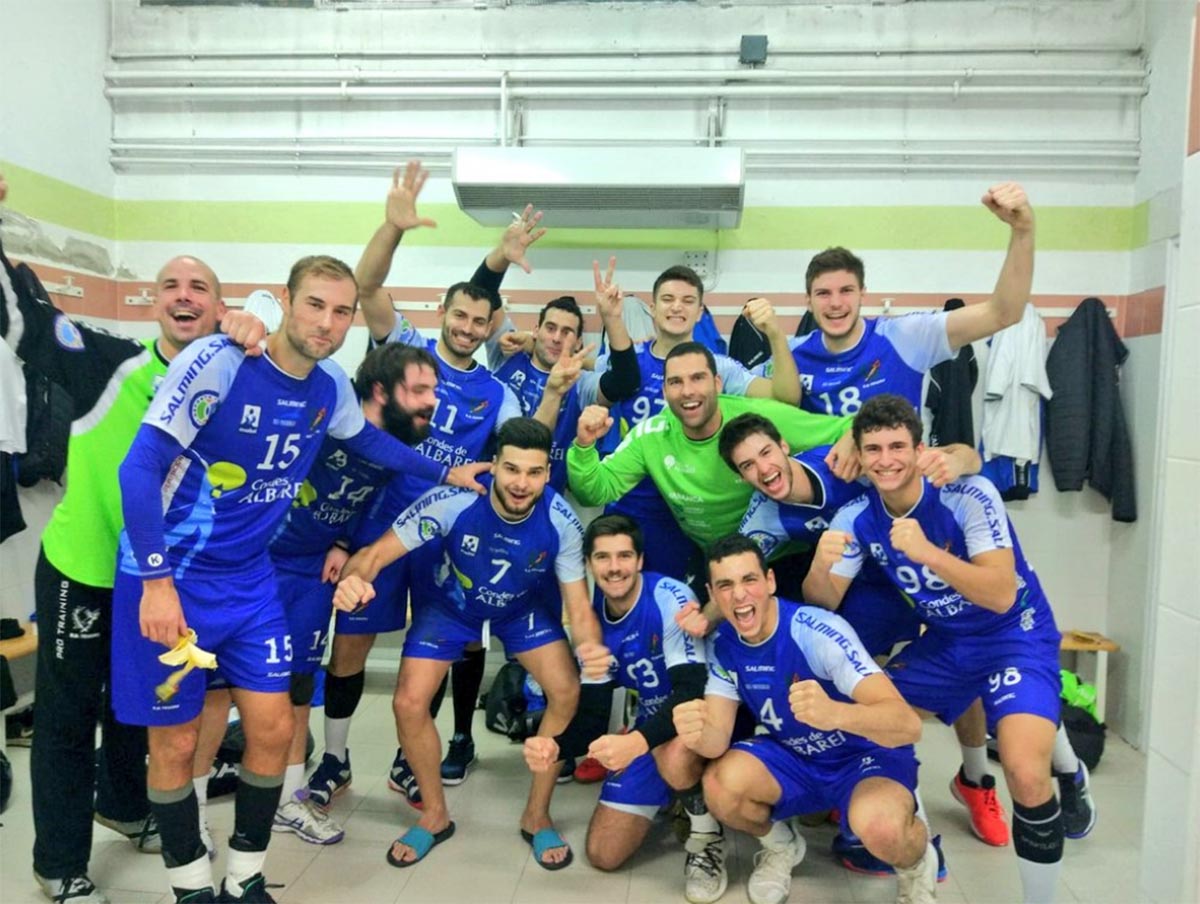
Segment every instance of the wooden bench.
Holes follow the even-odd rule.
[[[1061,650],[1076,653],[1091,653],[1096,655],[1094,683],[1096,690],[1096,716],[1102,723],[1105,719],[1106,687],[1107,683],[1108,654],[1120,651],[1120,645],[1096,631],[1065,630],[1062,635]]]
[[[0,655],[11,662],[15,660],[35,653],[38,645],[38,638],[32,623],[25,622],[20,625],[25,633],[18,637],[0,640]],[[2,718],[5,712],[26,706],[32,701],[33,693],[29,692],[18,696],[17,700],[9,710],[0,711],[0,751],[6,750],[6,733]]]

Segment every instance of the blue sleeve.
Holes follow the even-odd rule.
[[[167,556],[163,511],[163,484],[172,462],[184,452],[184,448],[172,434],[143,423],[139,429],[118,474],[122,499],[122,510],[128,536],[139,574],[144,578],[162,577],[172,573]]]
[[[449,468],[425,457],[389,434],[364,421],[362,430],[352,436],[343,438],[347,448],[366,459],[393,471],[416,477],[429,482],[439,484],[446,480]]]

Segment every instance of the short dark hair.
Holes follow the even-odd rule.
[[[498,456],[506,445],[522,449],[544,451],[549,456],[552,443],[552,434],[549,428],[540,422],[530,417],[513,417],[503,422],[497,432],[497,441],[496,450]]]
[[[642,533],[635,521],[625,515],[615,514],[601,516],[593,520],[586,528],[583,539],[583,553],[585,558],[590,558],[596,539],[606,536],[616,536],[625,535],[631,538],[634,550],[637,555],[642,555],[644,546]]]
[[[356,290],[355,305],[357,305],[357,295],[358,285],[353,271],[345,262],[329,255],[310,255],[297,260],[290,271],[286,285],[290,297],[294,302],[296,294],[303,279],[310,276],[334,280],[348,280],[354,285]]]
[[[574,296],[565,295],[556,298],[547,303],[539,313],[538,326],[542,325],[548,312],[553,309],[562,310],[577,317],[579,324],[578,333],[581,337],[584,329],[584,316]]]
[[[755,412],[746,412],[734,418],[725,425],[720,434],[718,442],[718,450],[721,457],[732,470],[738,471],[733,459],[733,449],[750,436],[759,432],[782,446],[782,437],[775,424],[765,417]]]
[[[768,567],[762,550],[757,543],[748,536],[738,533],[731,533],[713,542],[708,548],[706,556],[708,575],[710,582],[712,574],[712,564],[726,558],[745,553],[751,553],[755,556],[764,575]]]
[[[865,268],[862,260],[846,248],[838,246],[825,249],[814,256],[809,262],[806,273],[806,293],[811,295],[812,285],[815,279],[825,273],[845,270],[856,276],[860,289],[865,288]]]
[[[411,364],[429,367],[440,380],[441,374],[436,357],[426,348],[398,343],[386,343],[371,350],[359,365],[352,383],[359,400],[370,398],[375,383],[381,384],[389,395],[397,384],[404,384],[407,367]]]
[[[898,395],[885,393],[871,397],[854,417],[852,428],[855,445],[860,448],[863,434],[883,429],[906,427],[912,436],[914,447],[921,442],[923,435],[923,424],[910,400]]]
[[[681,343],[670,350],[664,360],[664,373],[665,371],[666,363],[675,358],[690,354],[702,354],[705,358],[708,368],[713,375],[717,376],[717,367],[714,355],[710,349],[698,341],[689,341]]]
[[[704,289],[703,282],[700,277],[692,268],[682,265],[676,265],[666,269],[658,276],[653,285],[652,298],[656,301],[659,287],[667,281],[682,281],[697,289],[699,300],[703,303]]]
[[[503,305],[499,294],[470,282],[462,281],[451,285],[446,292],[443,304],[443,309],[448,310],[455,296],[460,293],[475,301],[484,300],[488,301],[493,313]]]

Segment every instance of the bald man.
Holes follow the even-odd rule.
[[[35,720],[31,765],[35,835],[33,869],[44,894],[55,902],[105,902],[88,876],[93,820],[124,834],[143,852],[158,852],[162,848],[145,793],[146,729],[116,722],[102,688],[109,684],[111,607],[118,534],[123,525],[117,472],[169,362],[193,340],[215,333],[219,322],[255,355],[262,328],[225,311],[219,282],[211,267],[195,257],[179,256],[167,262],[157,276],[154,309],[160,335],[141,341],[116,336],[73,321],[50,304],[31,270],[11,264],[0,244],[0,333],[20,359],[64,388],[70,397],[72,425],[68,448],[66,492],[45,529],[35,575],[35,600],[39,628]],[[94,739],[96,722],[103,723],[103,742],[97,771]]]

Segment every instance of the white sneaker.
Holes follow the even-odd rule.
[[[139,851],[144,853],[159,854],[162,850],[162,843],[155,816],[151,814],[142,819],[128,822],[117,821],[104,816],[97,811],[93,816],[96,823],[124,835]]]
[[[931,843],[927,843],[924,855],[914,866],[907,868],[895,868],[898,886],[896,904],[931,904],[935,903],[938,866],[937,853]]]
[[[806,840],[788,823],[793,835],[792,840],[779,847],[763,847],[754,857],[755,866],[748,880],[747,891],[751,904],[782,904],[789,896],[793,870],[804,858],[806,851]]]
[[[34,871],[35,878],[46,897],[56,904],[109,904],[109,899],[97,890],[94,884],[86,874],[71,876],[62,879],[44,878]]]
[[[326,811],[314,804],[299,792],[280,804],[275,814],[272,830],[278,832],[292,832],[306,842],[324,845],[334,844],[342,840],[345,832]]]
[[[692,904],[713,904],[724,894],[728,883],[728,876],[725,864],[724,838],[722,832],[708,833],[690,833],[684,847],[687,852],[685,866],[685,898]]]

